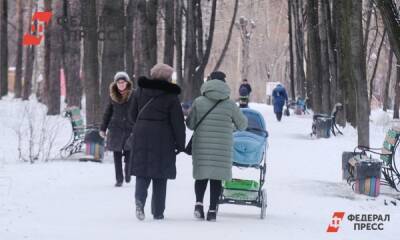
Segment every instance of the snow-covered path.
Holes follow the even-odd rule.
[[[147,219],[141,223],[134,217],[134,181],[119,188],[113,187],[114,179],[114,168],[109,155],[107,161],[102,164],[76,161],[41,163],[31,165],[6,161],[0,162],[0,240],[33,239],[37,240],[70,239],[188,239],[192,240],[203,239],[367,239],[385,238],[385,240],[398,239],[400,220],[400,203],[385,206],[384,201],[394,200],[389,195],[383,194],[375,199],[353,194],[347,183],[341,182],[341,151],[352,150],[356,143],[356,133],[354,129],[346,128],[342,137],[315,140],[309,137],[311,122],[310,116],[301,117],[293,116],[286,118],[280,123],[276,121],[270,107],[263,105],[254,104],[251,106],[263,112],[270,135],[269,141],[267,181],[268,201],[267,216],[265,220],[259,220],[259,208],[228,205],[222,205],[216,223],[200,222],[193,219],[194,192],[190,157],[184,154],[180,154],[177,161],[178,175],[176,180],[168,182],[166,217],[165,221],[153,221],[150,212],[148,203],[146,207]],[[385,222],[384,231],[354,231],[351,223],[344,219],[338,233],[325,233],[334,211],[343,211],[347,214],[390,214],[390,222]],[[371,145],[380,146],[383,140],[384,128],[372,125],[371,130]],[[258,176],[258,172],[246,169],[242,170],[235,169],[234,174]],[[3,143],[11,141],[3,138],[0,141],[0,155],[9,156]],[[0,124],[0,133],[5,131]]]

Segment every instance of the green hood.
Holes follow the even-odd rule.
[[[202,85],[201,90],[201,94],[206,97],[210,99],[217,100],[225,99],[229,99],[230,95],[230,90],[228,85],[224,82],[220,80],[209,80]]]

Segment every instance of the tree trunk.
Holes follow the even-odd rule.
[[[60,114],[60,97],[61,93],[60,88],[60,71],[62,64],[63,35],[63,31],[62,26],[55,21],[51,21],[49,25],[50,35],[50,55],[49,72],[49,76],[47,89],[48,89],[46,104],[48,108],[47,115],[56,115]],[[53,0],[51,8],[55,16],[62,16],[62,11],[63,3],[62,5],[63,0]]]
[[[8,1],[6,0],[0,0],[0,98],[8,94],[8,36],[7,38],[8,30]]]
[[[383,94],[383,111],[385,111],[386,112],[389,107],[389,90],[390,86],[392,69],[393,57],[393,52],[390,48],[389,53],[388,66],[388,70]]]
[[[308,19],[307,24],[308,30],[307,32],[308,36],[307,41],[308,39],[309,62],[310,66],[310,73],[307,73],[307,76],[312,84],[312,107],[315,113],[319,113],[322,111],[322,107],[321,84],[321,71],[320,73],[321,65],[321,46],[319,34],[318,17],[318,0],[307,0],[308,14]]]
[[[51,50],[51,26],[52,20],[51,23],[45,27],[44,40],[44,70],[43,77],[44,81],[39,85],[38,94],[37,92],[38,97],[38,101],[44,103],[48,108],[50,99],[49,92],[50,91],[49,87],[51,83],[50,82],[50,72]],[[52,11],[51,7],[52,3],[51,4],[52,0],[44,0],[44,10],[47,12]]]
[[[145,49],[146,37],[146,33],[145,29],[146,23],[146,0],[139,0],[134,2],[134,12],[138,14],[134,15],[134,54],[133,53],[134,61],[134,74],[136,79],[141,76],[150,74],[148,68],[146,65],[144,49]]]
[[[134,60],[135,64],[135,76],[137,77],[145,75],[145,76],[149,76],[151,67],[156,64],[157,60],[157,4],[157,0],[152,0],[148,1],[144,0],[138,0],[137,3],[136,12],[139,12],[135,18],[135,24],[134,28],[135,34]]]
[[[28,100],[31,94],[32,83],[33,69],[34,60],[35,52],[34,46],[26,46],[25,53],[25,64],[24,81],[22,99],[24,100]],[[33,5],[33,0],[29,0],[28,9],[27,8],[29,23],[32,22],[31,21],[32,17]],[[31,28],[30,24],[28,24],[26,28],[27,32],[30,32]]]
[[[328,33],[327,37],[328,43],[329,67],[330,77],[330,98],[331,106],[339,102],[343,103],[342,100],[339,100],[338,95],[337,64],[337,57],[336,50],[337,52],[336,39],[336,20],[337,15],[336,8],[332,6],[332,8],[330,7],[330,3],[328,2],[325,7],[327,8],[327,29]],[[339,118],[344,116],[338,116]]]
[[[185,89],[182,72],[183,68],[182,63],[182,54],[183,50],[182,41],[182,31],[183,27],[182,20],[182,0],[179,0],[175,1],[175,34],[176,54],[176,66],[177,78],[177,82],[181,87],[181,88]]]
[[[321,0],[320,13],[321,11],[320,20],[320,26],[319,31],[321,43],[321,86],[322,90],[321,94],[322,102],[321,108],[322,112],[326,114],[330,113],[331,109],[330,96],[330,80],[329,57],[328,34],[329,29],[328,22],[328,12],[329,6],[327,0]]]
[[[79,0],[63,0],[64,4],[64,15],[65,19],[69,19],[74,18],[73,26],[71,22],[63,25],[64,39],[64,57],[63,66],[66,82],[66,100],[67,106],[81,106],[82,90],[82,83],[80,73],[80,68],[81,52],[80,48],[82,43],[77,39],[81,37],[76,34],[76,26],[80,26],[79,10],[80,12],[80,4]]]
[[[304,42],[303,7],[303,0],[296,0],[292,1],[294,12],[295,39],[296,47],[296,78],[297,92],[304,100],[306,96],[305,86],[305,82],[304,61]]]
[[[17,98],[21,98],[22,92],[22,79],[23,47],[23,43],[22,45],[23,37],[23,14],[24,2],[21,0],[17,0],[16,4],[17,10],[17,45],[16,66],[15,78],[14,93],[14,97]]]
[[[134,67],[133,52],[133,45],[134,19],[135,14],[136,16],[135,8],[136,10],[134,0],[129,0],[126,11],[127,19],[126,23],[125,21],[126,26],[125,53],[125,67],[126,71],[128,74],[132,79],[133,80]]]
[[[396,77],[395,94],[394,107],[393,114],[393,118],[395,119],[399,119],[399,115],[400,101],[400,61],[398,60],[397,59],[396,72]]]
[[[292,14],[293,10],[292,9],[292,5],[290,2],[290,0],[288,0],[287,5],[288,3],[288,20],[289,46],[289,69],[290,87],[290,91],[291,99],[294,100],[296,99],[294,79],[294,64],[293,47],[293,43],[292,38],[293,40],[292,19]]]
[[[124,16],[124,0],[106,0],[103,10],[104,24],[100,30],[106,32],[104,40],[102,55],[102,63],[101,86],[100,84],[101,92],[100,96],[101,100],[101,112],[104,112],[109,102],[109,86],[112,81],[113,83],[113,78],[116,72],[124,70],[124,46],[125,36],[124,31],[125,19],[121,16]],[[110,33],[117,33],[111,35]]]
[[[339,86],[338,90],[341,89],[342,95],[338,98],[343,100],[345,118],[354,128],[357,124],[356,109],[356,91],[355,84],[352,79],[352,74],[351,47],[350,37],[351,27],[350,17],[351,13],[351,1],[345,0],[336,0],[333,6],[337,7],[337,44],[338,52],[337,50],[338,62],[338,74]]]
[[[158,0],[147,0],[147,24],[146,29],[147,33],[146,50],[146,56],[148,60],[148,64],[149,70],[156,64],[157,64],[157,20],[158,4]]]
[[[228,32],[227,38],[220,56],[217,61],[216,65],[213,70],[213,71],[217,71],[220,67],[223,61],[225,56],[228,49],[232,34],[232,32],[236,18],[238,7],[239,3],[238,5],[239,0],[235,0],[234,10],[230,25]]]
[[[351,0],[352,5],[351,24],[352,28],[350,36],[351,36],[351,44],[352,66],[352,76],[356,84],[357,108],[357,113],[358,145],[365,146],[369,147],[369,104],[368,97],[367,82],[365,68],[365,56],[363,46],[362,44],[363,40],[362,15],[362,0]]]
[[[186,34],[185,39],[184,65],[184,85],[185,92],[184,90],[183,100],[186,101],[193,100],[194,96],[192,95],[194,86],[192,84],[194,76],[194,70],[196,66],[195,62],[196,50],[196,34],[194,16],[195,18],[195,0],[187,0],[186,19],[186,25],[185,30]]]
[[[168,1],[164,1],[165,17],[165,26],[164,45],[164,63],[173,66],[174,60],[174,1],[170,1],[166,0]]]
[[[83,47],[84,51],[83,64],[83,77],[84,87],[86,99],[86,121],[87,125],[99,124],[101,120],[101,115],[99,107],[100,106],[98,66],[98,44],[97,27],[96,0],[81,0],[81,15],[83,19],[84,17],[83,24],[84,36]]]

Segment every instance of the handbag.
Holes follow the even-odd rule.
[[[193,134],[187,145],[184,150],[185,153],[189,155],[192,155],[192,141],[194,133],[201,123],[205,118],[217,105],[223,101],[224,100],[219,100],[213,107],[209,109],[206,113],[195,126],[193,130]]]
[[[125,142],[124,146],[124,150],[128,151],[132,150],[133,143],[134,137],[134,126],[129,136]],[[137,119],[139,119],[140,116],[146,108],[153,100],[159,96],[155,96],[157,97],[153,97],[149,100],[146,103],[140,110],[136,118]]]

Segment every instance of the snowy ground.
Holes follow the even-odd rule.
[[[0,101],[0,204],[0,240],[33,239],[37,240],[72,239],[191,239],[372,239],[383,238],[387,240],[398,239],[400,222],[400,206],[399,195],[387,189],[376,199],[354,194],[349,186],[341,180],[341,151],[352,150],[356,143],[357,136],[355,130],[351,128],[344,129],[345,135],[328,139],[311,139],[309,135],[311,126],[311,116],[294,116],[286,117],[279,123],[275,120],[271,107],[259,103],[250,106],[260,111],[265,117],[270,136],[269,140],[267,182],[268,200],[267,216],[265,220],[259,220],[259,208],[228,205],[222,205],[216,223],[200,222],[193,219],[194,192],[190,157],[184,154],[179,155],[177,161],[178,174],[177,179],[168,183],[166,217],[165,221],[152,221],[148,203],[146,207],[147,219],[141,223],[134,217],[134,181],[119,188],[114,187],[114,167],[111,160],[111,154],[107,154],[105,163],[101,164],[87,162],[65,161],[38,162],[34,164],[24,163],[17,161],[17,142],[15,134],[9,125],[18,120],[15,114],[16,108],[22,103],[10,101]],[[343,211],[347,214],[390,214],[390,222],[384,222],[384,231],[354,231],[352,223],[345,219],[340,226],[339,233],[325,233],[334,211]],[[371,127],[371,146],[381,146],[386,127],[373,123]],[[59,135],[56,140],[59,145],[70,137],[65,134],[70,130],[66,127],[59,130],[63,135]],[[257,178],[259,172],[235,169],[234,175],[247,175],[252,174]],[[379,112],[375,118],[380,123],[382,118]]]

